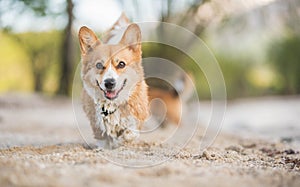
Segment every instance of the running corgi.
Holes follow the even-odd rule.
[[[95,137],[99,142],[98,146],[105,148],[115,148],[127,141],[131,141],[138,137],[140,128],[149,115],[148,106],[148,89],[144,79],[144,71],[141,62],[142,58],[141,41],[141,32],[138,24],[130,23],[123,13],[121,16],[101,41],[92,30],[84,26],[80,28],[78,36],[81,50],[81,64],[82,62],[81,76],[83,83],[83,91],[82,96],[83,108],[89,119]],[[121,29],[123,29],[123,33],[119,34]]]
[[[175,84],[175,88],[170,90],[166,90],[153,87],[148,92],[148,87],[145,81],[143,66],[142,68],[141,32],[138,25],[130,22],[128,18],[123,13],[114,25],[109,29],[101,40],[96,36],[94,32],[85,26],[81,27],[78,33],[81,52],[81,64],[82,62],[81,76],[83,84],[82,101],[84,110],[90,122],[95,137],[98,141],[98,146],[104,148],[115,148],[121,145],[125,142],[129,142],[135,139],[139,136],[139,131],[146,120],[149,119],[149,113],[150,109],[148,105],[150,101],[157,98],[162,100],[167,108],[165,112],[166,116],[162,123],[167,123],[180,124],[182,110],[182,106],[186,100],[185,95],[190,95],[191,91],[191,84],[188,84],[187,77],[180,77]],[[154,118],[162,114],[155,114],[160,111],[154,104],[151,113]]]

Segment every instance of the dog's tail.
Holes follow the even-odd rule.
[[[129,19],[125,14],[123,11],[121,15],[111,28],[107,31],[105,33],[102,38],[102,41],[105,43],[111,44],[115,44],[119,42],[128,25],[132,22],[129,21]]]

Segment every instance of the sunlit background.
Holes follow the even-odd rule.
[[[74,69],[80,60],[77,39],[77,33],[81,25],[85,25],[93,29],[99,34],[110,27],[123,11],[135,22],[152,21],[163,21],[177,24],[186,28],[204,40],[215,55],[222,69],[225,79],[229,98],[270,95],[293,94],[299,94],[300,90],[300,22],[299,18],[300,10],[300,2],[296,0],[175,0],[130,0],[126,1],[118,0],[87,0],[83,1],[77,0],[0,0],[0,54],[1,58],[0,93],[23,92],[37,92],[47,95],[55,95],[59,94],[70,95]],[[197,72],[193,72],[195,77],[199,93],[202,98],[209,98],[210,92],[204,76]],[[149,47],[145,46],[144,50],[146,54],[152,51],[160,51],[163,46]],[[172,57],[178,60],[180,54],[171,52],[165,54],[165,58]],[[181,61],[175,62],[187,67],[187,71],[192,68]]]

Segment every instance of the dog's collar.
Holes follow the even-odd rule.
[[[103,107],[105,106],[102,106],[101,111],[101,115],[103,115],[105,117],[112,114],[116,112],[118,108],[116,108],[116,109],[112,111],[108,111],[108,110]]]

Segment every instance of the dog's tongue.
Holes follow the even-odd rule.
[[[112,98],[116,97],[117,93],[117,91],[107,91],[105,94],[106,97],[111,98]]]

